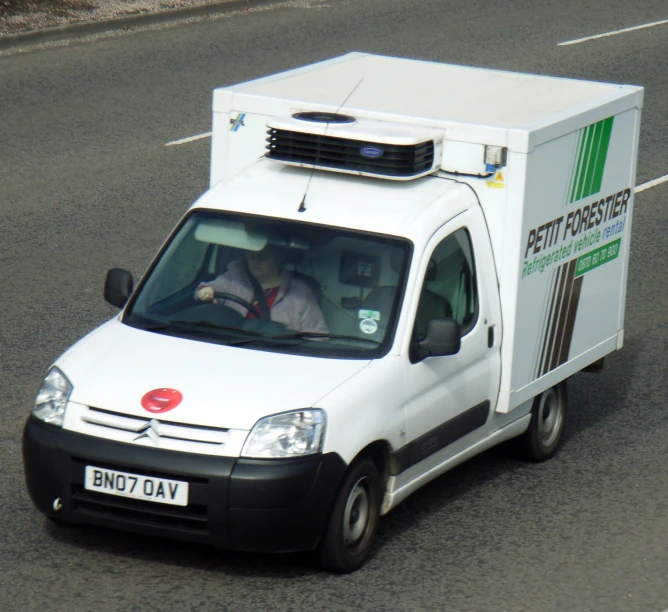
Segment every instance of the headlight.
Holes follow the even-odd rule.
[[[264,418],[257,422],[250,433],[242,450],[242,456],[256,458],[274,458],[297,457],[316,453],[320,451],[323,443],[326,423],[326,416],[323,410],[317,409],[310,409],[284,413]]]
[[[44,379],[36,398],[32,413],[37,418],[50,424],[62,427],[66,406],[73,388],[70,382],[65,376],[57,367],[52,367]]]

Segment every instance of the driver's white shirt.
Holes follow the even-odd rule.
[[[293,277],[291,273],[284,270],[278,293],[270,311],[271,320],[282,324],[291,330],[298,331],[321,333],[327,333],[328,329],[314,293],[307,284]],[[234,295],[250,303],[254,303],[254,293],[252,285],[241,263],[235,260],[228,267],[227,271],[213,280],[199,285],[197,290],[203,287],[210,287],[217,291]],[[242,305],[231,300],[225,300],[224,305],[237,311],[245,317],[249,310]]]

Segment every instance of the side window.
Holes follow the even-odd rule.
[[[443,240],[434,250],[428,265],[421,291],[415,326],[415,332],[418,339],[424,338],[430,319],[451,317],[459,323],[464,335],[472,328],[477,318],[477,305],[478,301],[473,254],[469,233],[466,229],[460,229]]]

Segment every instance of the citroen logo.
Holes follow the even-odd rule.
[[[132,441],[137,441],[141,439],[146,438],[150,439],[155,445],[159,445],[160,433],[159,427],[160,427],[159,421],[156,419],[152,419],[146,423],[136,430],[139,435]]]

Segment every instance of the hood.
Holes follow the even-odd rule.
[[[89,406],[144,417],[152,414],[143,408],[141,400],[150,390],[167,388],[177,390],[182,396],[181,402],[168,412],[162,412],[158,418],[188,424],[248,430],[263,416],[295,409],[314,407],[318,400],[366,367],[370,360],[344,360],[291,355],[239,347],[232,347],[170,336],[136,329],[114,320],[99,328],[81,340],[55,363],[74,385],[70,401]]]

